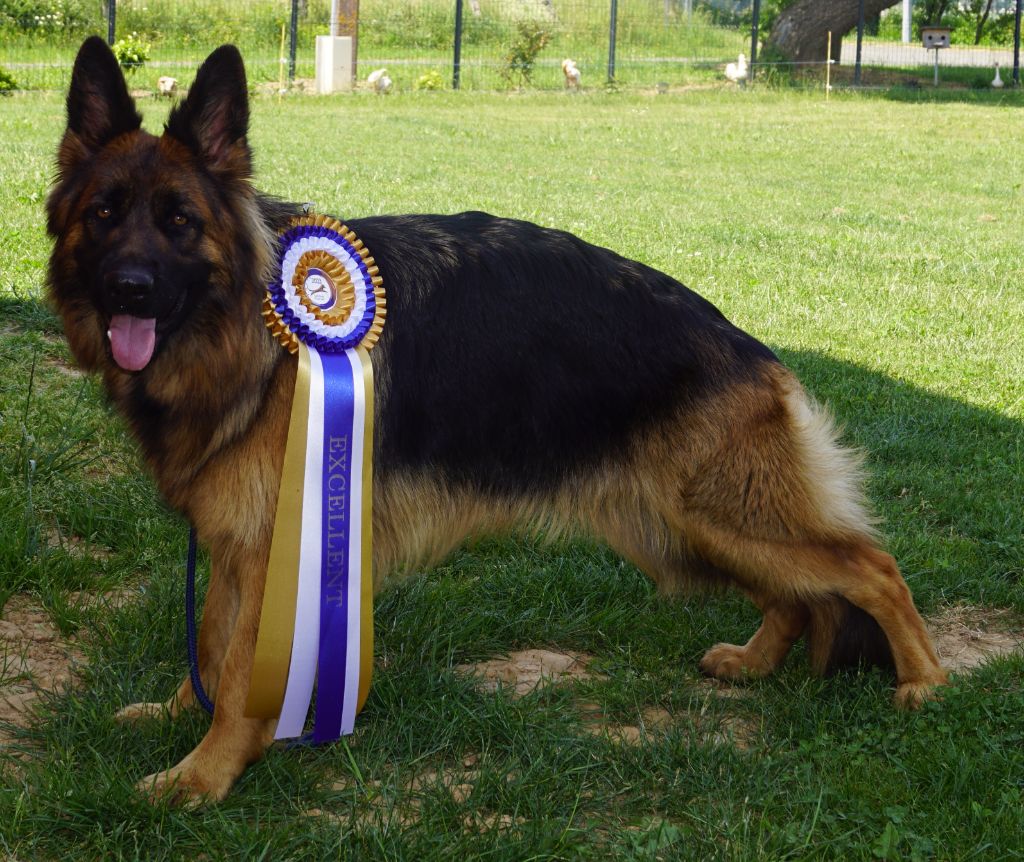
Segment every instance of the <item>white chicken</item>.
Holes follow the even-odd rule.
[[[737,63],[727,63],[725,70],[725,75],[727,79],[735,83],[744,83],[748,75],[748,68],[745,54],[739,53]]]
[[[392,79],[388,76],[386,68],[382,68],[372,71],[367,78],[367,82],[374,90],[377,94],[386,94],[391,91],[393,84]]]
[[[568,89],[579,90],[581,83],[581,75],[580,71],[575,63],[572,59],[565,59],[562,63],[562,69],[565,80],[565,85]]]

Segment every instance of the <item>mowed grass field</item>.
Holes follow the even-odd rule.
[[[1024,856],[1024,658],[1009,655],[956,678],[942,700],[910,715],[892,709],[892,679],[877,671],[811,678],[800,646],[779,675],[732,689],[702,681],[696,662],[714,641],[744,642],[759,622],[754,609],[736,595],[659,598],[641,574],[600,546],[487,539],[389,589],[378,599],[375,685],[352,738],[324,749],[276,749],[246,773],[225,803],[195,813],[146,804],[131,788],[138,778],[180,760],[206,731],[206,715],[123,728],[111,716],[127,702],[165,699],[186,672],[182,594],[187,525],[164,508],[97,382],[75,374],[42,290],[48,249],[42,210],[64,117],[58,97],[0,99],[0,604],[38,603],[80,657],[73,687],[41,698],[23,727],[0,727],[0,854],[13,859],[797,859],[1012,859]],[[373,213],[483,209],[566,229],[666,271],[703,294],[779,353],[866,452],[870,496],[920,607],[934,618],[955,609],[1018,631],[1024,610],[1024,271],[1020,235],[1024,205],[1021,101],[911,102],[848,95],[718,90],[655,97],[636,93],[494,95],[420,94],[254,101],[252,138],[260,187],[346,218]],[[482,691],[455,667],[527,648],[586,653],[591,677],[527,693]],[[17,657],[8,645],[0,686],[19,683]],[[148,128],[159,129],[167,105],[144,103]]]

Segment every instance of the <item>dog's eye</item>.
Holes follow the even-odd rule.
[[[183,226],[187,224],[189,220],[183,213],[177,213],[172,216],[172,221],[175,226]]]
[[[101,219],[105,219],[109,218],[112,214],[112,210],[110,206],[101,205],[96,208],[96,216]]]

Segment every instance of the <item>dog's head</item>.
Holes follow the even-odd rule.
[[[56,241],[48,272],[51,296],[64,319],[66,334],[76,358],[84,368],[150,372],[175,341],[203,351],[201,327],[222,328],[228,315],[258,315],[257,276],[266,268],[268,255],[250,182],[251,156],[246,137],[250,112],[242,57],[232,45],[219,48],[203,63],[185,101],[173,109],[159,138],[141,129],[141,119],[113,53],[99,37],[92,37],[82,45],[75,62],[67,103],[67,128],[59,148],[57,178],[47,203],[49,231]]]

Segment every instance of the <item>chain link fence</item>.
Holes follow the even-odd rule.
[[[763,38],[787,0],[340,0],[340,34],[356,36],[356,79],[363,82],[372,70],[385,68],[396,89],[434,89],[456,85],[467,89],[564,88],[563,60],[575,62],[583,89],[615,85],[666,89],[683,85],[724,84],[744,71],[739,54],[758,61],[746,68],[746,75],[779,82],[820,81],[825,75],[825,61],[789,63],[764,50]],[[242,50],[254,89],[313,89],[315,36],[329,33],[331,10],[330,0],[0,0],[0,89],[59,90],[66,87],[77,46],[87,34],[98,33],[108,38],[129,74],[132,89],[157,91],[161,75],[188,82],[205,56],[220,43],[233,42]],[[882,86],[931,84],[937,58],[940,82],[948,86],[989,87],[999,62],[1005,84],[1012,84],[1016,0],[916,0],[911,42],[907,42],[901,3],[864,22],[860,51],[862,68],[857,69],[857,31],[835,36],[833,82]],[[921,47],[920,26],[936,17],[951,28],[952,46],[936,53]]]

